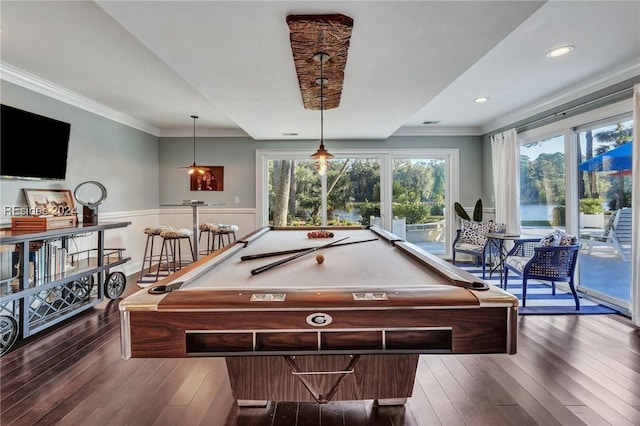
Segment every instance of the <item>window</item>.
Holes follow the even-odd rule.
[[[564,136],[560,135],[522,145],[520,153],[520,176],[521,226],[524,232],[532,234],[547,234],[551,228],[562,228],[566,227],[565,200],[565,167]]]
[[[447,213],[448,200],[457,199],[458,189],[457,176],[458,150],[411,150],[390,154],[373,150],[354,153],[341,152],[333,149],[334,157],[325,176],[318,175],[306,151],[295,151],[257,150],[257,163],[258,179],[256,191],[258,212],[257,223],[262,226],[270,225],[283,226],[366,225],[377,224],[432,252],[448,255],[451,238],[447,224],[451,220]]]
[[[303,160],[288,159],[280,160],[268,160],[268,211],[269,225],[280,226],[361,225],[368,225],[370,216],[379,216],[380,202],[380,165],[378,159],[361,159],[352,158],[331,160],[325,179],[316,172],[313,161],[307,159]]]

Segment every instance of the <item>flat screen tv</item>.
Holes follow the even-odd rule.
[[[68,147],[71,124],[22,110],[3,104],[0,111],[0,127],[1,131],[0,142],[0,177],[5,178],[41,180],[64,180],[66,176]]]

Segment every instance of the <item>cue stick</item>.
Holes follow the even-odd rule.
[[[251,270],[251,274],[254,275],[261,273],[278,266],[291,261],[295,259],[306,255],[313,252],[333,245],[350,237],[345,237],[343,238],[324,245],[308,249],[295,255],[263,266],[255,269]]]
[[[280,251],[259,253],[258,254],[246,255],[241,257],[242,261],[258,259],[288,254],[293,254],[308,250],[315,247],[306,247],[304,248],[293,249]],[[378,238],[373,238],[365,240],[349,242],[331,245],[330,247],[334,247],[346,245],[362,243],[374,241],[378,240]]]

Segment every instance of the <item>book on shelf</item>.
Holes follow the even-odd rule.
[[[63,273],[74,268],[68,261],[68,250],[53,243],[45,242],[37,246],[30,247],[29,256],[29,283],[35,282],[36,285],[43,284],[47,281],[55,280]],[[18,276],[22,274],[19,257],[19,252],[15,251],[12,255],[12,263],[16,269],[16,275]]]

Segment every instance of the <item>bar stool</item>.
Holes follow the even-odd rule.
[[[154,242],[156,237],[160,237],[161,232],[167,230],[174,229],[169,226],[157,226],[155,227],[148,227],[143,230],[144,234],[147,236],[140,275],[138,283],[143,283],[146,274],[150,274],[151,273],[153,261],[157,259],[160,263],[160,254],[154,254]],[[145,273],[145,267],[148,261],[148,269]]]
[[[203,234],[206,234],[206,248],[204,251],[200,251],[200,253],[205,254],[210,254],[214,249],[215,233],[217,230],[217,226],[211,223],[204,223],[199,225],[199,232],[198,243],[200,244]]]
[[[163,239],[160,255],[160,263],[165,255],[167,270],[171,273],[176,271],[182,268],[181,242],[185,240],[189,243],[190,252],[192,261],[195,261],[194,247],[191,242],[192,231],[184,228],[179,229],[165,230],[160,233],[160,235]],[[156,274],[156,280],[158,279],[161,267],[159,267]],[[171,253],[171,259],[169,256]]]
[[[237,241],[236,238],[236,233],[240,228],[236,225],[217,224],[217,231],[215,231],[218,241],[218,250],[226,245],[224,242],[225,235],[227,239],[227,244],[231,244],[231,237],[233,237],[233,242]]]
[[[239,229],[237,225],[229,225],[221,224],[205,223],[200,225],[199,242],[202,238],[202,234],[207,234],[207,244],[206,255],[232,242],[231,238],[233,237],[233,241],[236,241],[236,233]],[[225,235],[227,240],[225,245]],[[216,247],[216,240],[217,242],[217,249]]]

